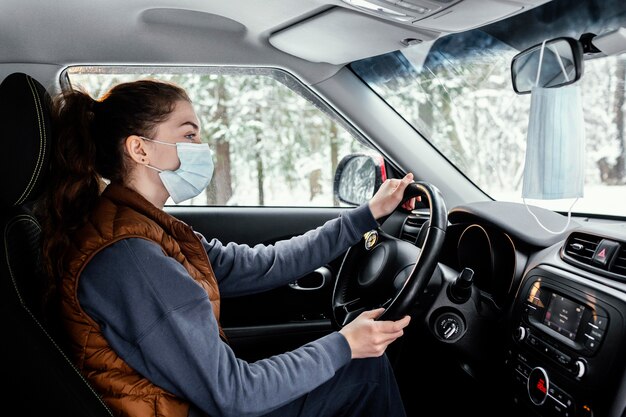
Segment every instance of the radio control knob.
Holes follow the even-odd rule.
[[[514,332],[514,337],[516,341],[522,341],[526,338],[527,334],[527,333],[526,329],[522,326],[518,326],[518,327]]]
[[[575,370],[576,376],[577,378],[581,378],[585,375],[586,371],[586,365],[584,361],[579,359],[580,360],[576,360],[575,365]]]

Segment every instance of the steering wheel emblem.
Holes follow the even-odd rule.
[[[365,245],[365,249],[369,251],[369,250],[373,249],[376,244],[378,241],[378,232],[374,230],[373,230],[364,234]]]

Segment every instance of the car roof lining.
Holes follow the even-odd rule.
[[[266,41],[270,33],[329,6],[322,0],[275,0],[270,8],[267,3],[254,0],[207,2],[203,0],[160,2],[156,8],[153,2],[145,0],[112,0],[105,2],[84,2],[80,0],[66,0],[62,2],[49,2],[25,3],[19,0],[5,0],[2,7],[7,13],[0,14],[0,33],[3,40],[0,44],[0,63],[37,63],[57,65],[63,67],[71,65],[197,65],[270,66],[286,69],[311,83],[325,79],[333,75],[340,67],[324,63],[312,63],[277,50]]]
[[[226,1],[184,0],[155,3],[149,0],[110,0],[106,2],[85,2],[81,0],[65,0],[61,2],[39,2],[35,4],[18,0],[3,0],[3,10],[11,12],[0,14],[0,31],[3,41],[0,45],[0,63],[39,63],[63,67],[71,65],[176,65],[270,66],[285,69],[295,74],[307,84],[314,84],[332,76],[348,61],[402,48],[401,42],[405,37],[432,38],[438,35],[434,28],[422,29],[399,25],[349,9],[341,0],[273,0],[269,3],[256,0],[232,0]],[[358,31],[352,35],[339,27],[329,37],[337,41],[332,44],[318,42],[317,46],[300,42],[299,27],[308,26],[311,33],[323,20],[318,16],[341,5],[340,15],[351,15],[359,22]],[[370,25],[376,25],[382,39],[372,43],[357,42],[364,33],[372,32]],[[299,36],[282,43],[292,45],[287,52],[276,49],[276,39],[291,37],[290,32]],[[488,10],[490,4],[499,4],[506,0],[482,0],[483,10]],[[465,4],[472,4],[479,0],[464,0],[452,7],[456,10]],[[544,0],[520,0],[520,4],[528,4]],[[317,56],[310,56],[312,49],[317,49]],[[317,22],[313,27],[306,21]]]

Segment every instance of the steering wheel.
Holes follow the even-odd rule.
[[[441,192],[434,185],[424,182],[415,182],[406,187],[401,204],[413,197],[420,196],[429,208],[430,220],[421,227],[427,227],[424,242],[421,249],[413,244],[389,235],[379,228],[366,233],[361,241],[348,249],[341,265],[334,287],[332,305],[334,325],[342,328],[364,311],[382,307],[384,311],[377,320],[397,320],[409,314],[417,298],[427,284],[435,270],[444,241],[447,224],[447,212]],[[383,224],[387,217],[379,220],[379,224]]]

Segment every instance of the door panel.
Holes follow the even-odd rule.
[[[270,243],[303,233],[321,225],[328,220],[338,217],[345,208],[259,207],[184,206],[168,206],[165,211],[185,222],[204,235],[208,240],[216,238],[225,244],[229,242],[252,245],[260,243]]]
[[[329,319],[331,312],[331,299],[335,279],[343,257],[342,255],[322,268],[286,286],[258,294],[222,299],[221,308],[221,321],[231,346],[241,358],[251,361],[296,348],[307,342],[328,334],[334,330]],[[190,225],[208,239],[218,238],[222,243],[235,242],[253,246],[260,243],[269,244],[298,235],[322,225],[328,220],[338,217],[345,208],[208,207],[167,207],[166,211]]]

